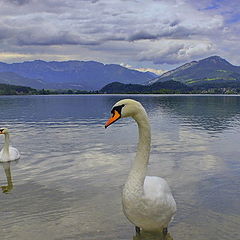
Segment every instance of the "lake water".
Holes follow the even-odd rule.
[[[168,239],[181,240],[240,240],[240,96],[211,96],[135,95],[130,96],[112,95],[85,95],[81,96],[18,96],[0,97],[0,125],[10,128],[12,145],[21,152],[21,160],[7,164],[0,164],[0,184],[2,188],[0,195],[0,240],[7,240],[119,240],[139,240],[162,239],[158,236],[150,236],[144,233],[139,237],[135,236],[133,225],[129,223],[122,212],[121,201],[121,189],[127,177],[135,151],[137,139],[137,128],[133,119],[122,119],[105,130],[104,124],[110,115],[111,106],[120,99],[130,97],[142,102],[148,112],[152,129],[152,147],[148,174],[164,177],[170,185],[177,203],[178,210],[174,220],[170,225]],[[2,146],[4,138],[0,136],[0,143]]]

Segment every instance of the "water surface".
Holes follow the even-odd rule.
[[[134,229],[122,213],[121,202],[121,189],[127,177],[135,151],[137,136],[136,124],[130,119],[122,119],[105,130],[103,125],[109,116],[111,107],[117,101],[127,96],[117,95],[86,95],[82,96],[36,96],[0,97],[0,126],[10,128],[12,145],[22,153],[19,161],[0,165],[0,184],[2,188],[0,195],[1,212],[0,217],[1,240],[36,240],[40,239],[57,240],[96,240],[119,239],[123,240],[160,239],[160,236],[149,236],[146,232],[140,237],[135,236]],[[240,147],[240,96],[191,96],[163,95],[134,95],[129,97],[141,101],[148,112],[152,129],[152,148],[148,174],[164,177],[171,187],[178,206],[178,210],[174,220],[170,225],[168,239],[195,240],[240,239],[239,223],[240,219]],[[0,143],[3,144],[3,136]]]

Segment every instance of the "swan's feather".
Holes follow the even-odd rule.
[[[146,176],[144,183],[144,195],[143,197],[148,206],[149,213],[151,210],[149,209],[153,209],[151,215],[158,219],[158,222],[167,222],[171,221],[173,215],[175,214],[176,210],[176,203],[173,197],[169,186],[165,179],[159,177],[153,176]]]
[[[9,146],[9,156],[8,156],[4,154],[3,153],[3,149],[1,150],[0,155],[0,162],[3,162],[12,161],[16,160],[20,158],[20,154],[18,150],[15,148],[11,146]]]
[[[167,181],[166,183],[165,179],[155,176],[146,176],[144,183],[144,193],[145,197],[154,201],[154,200],[158,199],[162,199],[165,195],[170,194],[171,194],[171,191],[169,187]]]
[[[130,221],[134,224],[148,231],[160,231],[167,226],[172,219],[176,211],[176,203],[173,197],[170,189],[167,183],[163,178],[152,176],[146,176],[144,183],[143,189],[143,193],[134,190],[134,188],[125,188],[123,192],[123,209],[125,214]]]

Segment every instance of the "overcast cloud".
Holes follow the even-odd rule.
[[[136,68],[142,68],[169,69],[193,60],[197,60],[212,55],[219,55],[225,58],[233,64],[240,65],[239,48],[240,26],[240,11],[238,0],[151,0],[40,0],[0,0],[0,61],[9,62],[18,62],[37,59],[50,60],[94,60],[106,63],[113,63],[129,65]]]

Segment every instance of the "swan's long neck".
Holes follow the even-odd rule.
[[[5,140],[3,148],[3,155],[7,156],[8,158],[9,154],[9,134],[7,133],[5,133]]]
[[[142,109],[142,111],[137,114],[137,115],[133,117],[137,123],[138,125],[139,137],[139,141],[137,147],[137,152],[131,169],[126,183],[125,186],[125,190],[129,190],[137,192],[141,194],[143,193],[143,186],[147,171],[147,167],[149,159],[150,148],[151,140],[151,131],[149,121],[146,113],[144,109]]]

